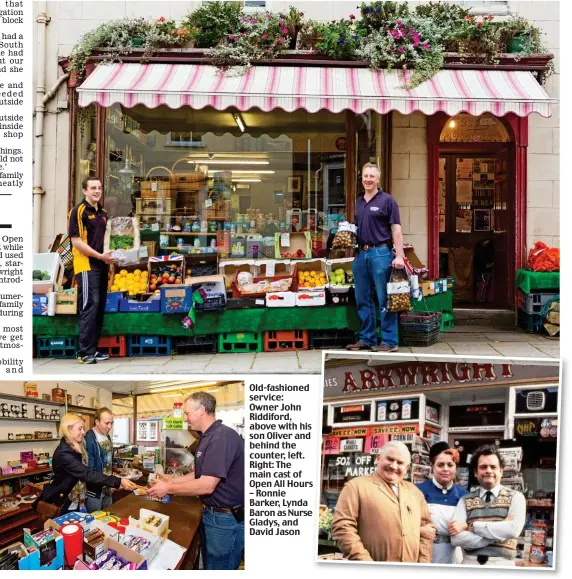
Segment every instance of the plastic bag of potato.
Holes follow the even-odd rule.
[[[357,229],[355,225],[351,224],[348,222],[341,222],[339,225],[338,230],[336,234],[332,243],[332,249],[348,249],[352,248],[356,246],[356,233]]]

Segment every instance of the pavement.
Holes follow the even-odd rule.
[[[79,365],[76,360],[64,359],[35,359],[33,364],[34,374],[68,375],[115,375],[186,374],[207,374],[214,375],[237,374],[319,374],[322,370],[322,350],[226,354],[193,354],[158,357],[114,358],[92,365]],[[543,335],[526,333],[516,328],[501,328],[489,326],[468,326],[457,326],[441,335],[438,343],[428,347],[399,347],[399,353],[484,356],[515,358],[520,357],[555,359],[560,357],[559,340],[549,338]]]

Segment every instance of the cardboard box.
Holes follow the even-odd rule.
[[[276,275],[288,275],[292,273],[293,265],[290,260],[282,260],[270,259],[268,260],[259,260],[254,263],[254,277],[264,277]]]
[[[78,294],[77,289],[73,288],[74,289],[63,290],[56,293],[56,307],[55,311],[56,315],[75,315],[78,311]]]
[[[24,385],[24,395],[28,397],[37,398],[35,399],[39,398],[38,386],[37,383],[29,382],[25,382]]]
[[[336,278],[331,274],[340,269],[344,270],[346,280],[349,278],[353,280],[353,273],[352,269],[354,258],[342,258],[340,259],[327,260],[326,265],[327,265],[328,281],[330,289],[334,288],[338,291],[349,291],[350,288],[353,287],[353,283],[338,284]]]
[[[317,306],[324,306],[326,303],[326,290],[305,290],[296,293],[296,305],[300,307]]]
[[[177,285],[173,286],[165,286],[161,287],[161,314],[171,314],[188,313],[191,307],[191,288],[187,286]]]
[[[275,255],[276,259],[284,258],[293,259],[309,259],[312,257],[311,246],[312,241],[310,232],[293,232],[291,233],[275,233]]]
[[[20,541],[0,550],[0,555],[7,551],[12,552],[17,552],[19,557],[18,566],[18,570],[25,570],[29,568],[25,566],[24,560],[28,556],[28,552],[24,546]]]
[[[150,533],[163,539],[168,538],[169,526],[169,516],[146,509],[140,509],[140,518],[138,523],[130,517],[130,523]],[[152,516],[156,518],[158,517],[161,521],[158,526],[148,524],[144,521]]]
[[[327,279],[327,267],[325,259],[314,259],[308,261],[300,262],[296,262],[294,266],[293,277],[292,290],[297,291],[303,289],[324,289],[328,286]],[[299,283],[299,276],[300,272],[323,272],[326,277],[326,284],[317,285],[311,288],[304,288]]]
[[[54,532],[54,541],[39,547],[32,537],[31,529],[23,528],[24,538],[24,544],[28,551],[28,555],[23,559],[21,559],[21,569],[32,570],[60,570],[64,568],[64,550],[63,539],[57,530],[57,526],[51,521],[47,521],[44,526],[45,530],[52,529]],[[29,552],[30,548],[35,548],[33,552]]]
[[[255,274],[255,260],[242,260],[238,261],[223,261],[219,263],[219,274],[224,277],[226,290],[231,290],[232,282],[237,271],[242,272],[249,272]],[[184,281],[189,286],[189,277]]]
[[[212,276],[208,276],[190,277],[185,280],[185,285],[190,285],[194,291],[201,289],[205,292],[208,297],[222,294],[226,296],[225,277],[222,275],[216,275]]]
[[[435,280],[434,283],[434,288],[435,294],[445,293],[448,289],[448,282],[446,278],[440,278],[442,279]]]
[[[129,273],[133,273],[137,270],[140,270],[141,272],[148,271],[148,277],[150,277],[149,267],[147,263],[143,263],[139,261],[139,262],[132,264],[125,265],[113,264],[111,265],[109,270],[108,285],[108,292],[111,292],[111,289],[114,285],[114,280],[115,276],[119,274],[123,269]],[[141,293],[147,293],[149,286],[148,280],[147,278],[146,288],[145,292]],[[119,284],[118,286],[117,286],[119,291]]]
[[[33,316],[48,316],[48,295],[33,295]]]
[[[410,263],[412,267],[416,270],[425,270],[428,268],[421,261],[415,253],[413,246],[404,246],[404,254]]]
[[[139,300],[128,298],[122,298],[120,301],[119,311],[125,313],[133,312],[144,313],[159,313],[161,310],[161,301],[160,296],[156,296],[154,293],[141,296],[145,299]]]
[[[293,307],[296,305],[296,292],[275,292],[273,293],[268,293],[266,296],[266,307],[272,308]]]
[[[142,537],[150,541],[149,548],[144,552],[139,554],[145,558],[148,563],[150,563],[155,559],[159,552],[162,542],[161,538],[138,527],[132,525],[128,525],[125,530],[125,536],[131,535],[133,536]]]
[[[431,280],[419,280],[419,286],[424,296],[428,296],[435,295],[435,289],[434,282]]]
[[[103,552],[109,550],[113,550],[121,557],[129,562],[133,562],[136,563],[136,570],[147,570],[147,561],[142,555],[128,548],[110,537],[106,537],[103,542]],[[74,566],[74,570],[91,570],[86,562],[78,559],[78,560]]]

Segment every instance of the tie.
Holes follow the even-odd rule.
[[[488,561],[489,557],[485,555],[478,555],[477,558],[477,562],[481,565],[485,565]],[[490,503],[494,494],[490,491],[485,492],[484,502],[486,503]]]

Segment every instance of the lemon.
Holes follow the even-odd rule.
[[[137,292],[133,290],[129,290],[129,296],[135,296]]]
[[[110,289],[111,292],[117,292],[119,291],[119,287],[116,285],[112,285]]]
[[[119,289],[119,291],[123,292],[128,291],[128,288],[124,285],[122,285]]]
[[[120,271],[120,275],[124,277],[127,276],[128,273],[127,270],[124,269]]]
[[[141,275],[142,271],[139,269],[135,269],[133,273],[136,275]]]

